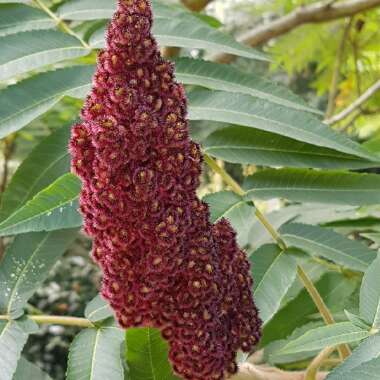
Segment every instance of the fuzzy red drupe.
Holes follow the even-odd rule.
[[[169,358],[177,375],[185,379],[194,380],[219,380],[236,371],[236,350],[250,351],[259,340],[261,323],[252,296],[252,283],[249,264],[244,253],[237,245],[234,231],[225,219],[214,225],[210,223],[208,206],[196,197],[201,169],[202,157],[199,146],[189,138],[186,98],[183,86],[175,81],[172,64],[164,60],[151,33],[152,21],[151,4],[146,0],[120,0],[115,14],[108,28],[105,50],[100,51],[92,90],[82,111],[82,122],[73,127],[70,145],[73,171],[81,177],[83,184],[80,201],[86,233],[94,238],[93,256],[103,270],[102,294],[110,303],[122,328],[150,326],[160,329],[163,337],[169,342]]]

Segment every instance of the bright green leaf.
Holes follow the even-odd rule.
[[[175,375],[174,377],[168,358],[168,344],[161,336],[160,331],[152,328],[129,328],[126,333],[126,358],[129,371],[128,376],[128,380],[140,380],[144,379],[149,380],[159,379],[172,380],[179,380]]]
[[[0,298],[0,309],[2,313],[11,315],[15,317],[20,316],[26,303],[36,290],[43,282],[47,276],[50,270],[74,239],[77,233],[77,229],[72,230],[66,230],[47,233],[33,233],[17,236],[11,245],[9,245],[4,258],[0,266],[0,291],[2,295]]]
[[[380,256],[378,256],[369,267],[365,273],[362,283],[360,294],[360,314],[363,319],[376,329],[380,329],[380,285],[379,281],[380,267]]]
[[[0,236],[16,234],[32,231],[48,231],[61,228],[68,228],[80,226],[82,222],[79,213],[76,212],[75,201],[77,200],[81,186],[81,181],[74,174],[68,173],[59,178],[49,186],[37,194],[23,206],[19,208],[6,219],[0,223]]]
[[[75,338],[70,347],[67,373],[66,374],[66,380],[104,380],[106,379],[119,380],[124,380],[123,368],[121,360],[121,348],[124,337],[124,331],[114,326],[105,326],[98,329],[86,329],[80,332]]]
[[[330,149],[317,146],[291,139],[280,135],[251,128],[238,126],[231,126],[229,127],[217,130],[207,137],[203,144],[204,151],[210,155],[223,160],[234,163],[263,165],[267,166],[310,167],[327,169],[350,168],[354,169],[368,167],[377,166],[380,164],[375,162],[366,160]]]
[[[98,295],[92,299],[87,305],[85,309],[85,317],[91,321],[93,322],[97,322],[108,318],[112,316],[113,316],[113,314],[112,310],[107,302],[99,295]]]
[[[286,354],[315,350],[321,350],[327,347],[339,345],[339,344],[356,342],[364,339],[370,336],[369,332],[360,328],[349,322],[343,322],[321,327],[309,331],[300,337],[290,342],[284,347],[282,348],[281,353]]]
[[[330,229],[317,226],[295,223],[291,223],[281,227],[280,232],[288,246],[294,246],[316,256],[321,256],[333,261],[350,269],[364,272],[371,263],[376,257],[376,252],[368,248],[363,244],[357,241],[349,239],[337,233]]]
[[[51,64],[64,60],[77,58],[88,54],[89,50],[84,48],[78,40],[72,36],[55,30],[36,30],[11,35],[0,39],[0,49],[2,53],[0,56],[0,81]]]
[[[233,93],[221,91],[196,90],[189,92],[189,118],[193,120],[208,120],[241,125],[279,134],[299,141],[319,146],[333,149],[337,151],[357,156],[366,159],[378,161],[378,158],[353,141],[343,135],[336,132],[324,124],[313,115],[309,113],[299,111],[244,94]]]
[[[254,296],[255,302],[260,312],[260,317],[265,325],[279,309],[283,298],[292,284],[296,277],[297,271],[296,269],[297,265],[295,260],[288,253],[283,251],[273,244],[269,244],[261,247],[250,255],[251,269],[254,280]]]
[[[302,169],[283,168],[285,169],[269,169],[260,171],[247,178],[244,186],[247,191],[247,197],[251,198],[268,199],[280,197],[294,201],[355,205],[375,204],[380,203],[380,176],[375,174],[363,174],[340,171],[322,171]]]
[[[0,220],[2,221],[10,215],[39,192],[49,185],[62,175],[70,171],[70,159],[67,147],[70,134],[70,128],[66,126],[57,130],[39,143],[17,169],[3,195],[0,211]]]
[[[0,21],[0,36],[25,31],[37,29],[45,29],[52,28],[55,24],[53,20],[45,13],[35,8],[20,4],[5,4],[0,6],[0,12],[1,16]]]
[[[55,105],[64,95],[77,96],[83,97],[91,89],[91,78],[94,71],[94,66],[76,66],[36,75],[15,85],[10,86],[1,92],[0,101],[0,139],[20,129]]]

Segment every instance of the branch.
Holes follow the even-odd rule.
[[[239,42],[253,47],[264,43],[275,37],[279,36],[288,32],[303,24],[312,23],[321,23],[346,17],[349,17],[361,12],[365,11],[380,5],[380,0],[351,0],[343,2],[332,3],[321,2],[299,7],[292,12],[273,21],[255,28],[245,33],[238,38]],[[227,54],[220,54],[213,58],[217,61],[227,63],[233,61],[235,57]]]
[[[380,80],[377,81],[377,82],[370,87],[358,98],[350,105],[342,111],[334,116],[326,120],[325,121],[326,124],[331,125],[336,123],[342,120],[356,110],[360,108],[363,103],[364,103],[378,91],[380,90]]]
[[[76,317],[57,316],[51,315],[53,316],[47,315],[38,315],[34,316],[28,316],[28,318],[39,324],[56,324],[66,326],[73,326],[85,328],[89,328],[94,327],[94,324],[90,321],[88,319]],[[12,318],[7,315],[0,315],[0,320],[9,320]]]

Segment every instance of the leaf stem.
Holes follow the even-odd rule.
[[[323,319],[326,324],[334,324],[335,321],[331,313],[317,289],[302,267],[298,265],[297,270],[298,275],[303,284],[316,306]],[[223,179],[231,188],[235,193],[243,197],[246,193],[236,181],[208,155],[204,153],[204,159],[208,166],[217,173],[220,174]],[[287,246],[276,229],[271,224],[265,216],[255,207],[256,212],[256,216],[258,219],[271,235],[281,249],[286,250]],[[342,345],[338,347],[341,356],[344,358],[348,357],[351,353],[348,345]]]
[[[28,316],[28,318],[39,324],[56,324],[66,326],[73,326],[87,328],[91,328],[95,327],[93,323],[89,320],[85,318],[61,316],[47,315],[37,315],[35,316]],[[11,320],[11,317],[8,315],[0,315],[0,320]]]
[[[39,7],[41,9],[46,13],[55,21],[57,26],[61,28],[64,31],[79,40],[83,46],[83,47],[87,49],[92,50],[92,48],[75,32],[60,18],[45,5],[42,0],[33,0]]]
[[[317,374],[321,366],[325,361],[331,355],[335,349],[335,347],[327,347],[319,353],[312,361],[308,367],[305,372],[305,376],[304,380],[316,380]]]

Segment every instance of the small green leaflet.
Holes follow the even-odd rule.
[[[309,331],[300,337],[290,342],[279,351],[283,354],[288,354],[306,351],[317,350],[321,350],[330,346],[334,346],[345,343],[350,343],[362,340],[370,336],[369,331],[356,326],[350,322],[343,322],[317,328]]]
[[[91,51],[84,48],[80,42],[74,37],[64,33],[53,30],[37,30],[20,33],[10,35],[0,39],[0,50],[3,52],[0,57],[0,81],[13,77],[38,68],[64,60],[72,59],[86,55]]]
[[[106,379],[119,380],[124,380],[124,372],[121,357],[121,349],[124,338],[124,331],[114,326],[111,325],[98,328],[89,328],[82,331],[76,336],[70,347],[67,373],[66,374],[66,380],[104,380]]]
[[[4,4],[0,6],[0,13],[2,17],[0,19],[0,36],[6,36],[4,35],[36,29],[48,29],[54,27],[55,23],[47,14],[42,11],[32,7],[20,4]]]
[[[65,95],[83,97],[88,93],[91,87],[91,80],[94,70],[94,66],[76,66],[40,74],[34,76],[9,87],[1,91],[0,104],[0,139],[20,129],[36,118],[50,109]],[[32,92],[33,96],[29,96]]]
[[[246,164],[252,164],[268,166],[276,166],[299,167],[331,169],[350,168],[354,169],[359,168],[379,166],[379,163],[366,160],[330,149],[302,142],[277,134],[258,130],[253,128],[238,126],[230,126],[225,128],[219,129],[209,135],[203,143],[204,151],[210,155],[228,162]]]
[[[327,148],[376,162],[380,159],[368,151],[360,145],[351,140],[342,134],[337,133],[319,120],[314,115],[277,104],[255,97],[244,94],[226,92],[222,91],[211,91],[200,89],[191,91],[188,95],[189,105],[189,118],[193,120],[205,120],[236,124],[274,133],[303,142]]]
[[[279,249],[277,245],[272,244],[268,244],[262,246],[250,256],[251,268],[252,275],[254,279],[254,299],[260,313],[260,317],[265,325],[279,309],[283,298],[296,278],[297,271],[296,270],[297,264],[294,258],[288,253]]]
[[[364,272],[376,257],[376,252],[368,248],[363,244],[357,241],[349,239],[337,233],[330,229],[311,225],[295,223],[290,223],[281,227],[280,232],[288,246],[294,246],[316,256],[322,256],[339,264],[351,269]]]
[[[112,310],[107,302],[99,295],[98,295],[92,299],[87,305],[85,309],[85,317],[91,321],[92,322],[98,322],[106,319],[112,316],[113,316],[113,314]]]
[[[24,205],[18,209],[6,219],[0,223],[0,236],[22,233],[32,231],[51,230],[63,228],[70,228],[80,226],[82,222],[79,214],[76,210],[76,203],[81,186],[81,181],[74,174],[68,173],[59,178],[49,186],[38,193],[29,201]]]
[[[127,380],[155,379],[179,380],[179,378],[174,376],[168,359],[168,344],[161,336],[160,331],[152,328],[129,328],[126,333],[126,359],[129,370]]]
[[[380,176],[373,174],[363,174],[341,171],[325,171],[302,169],[282,168],[284,169],[268,169],[260,171],[247,178],[244,184],[248,198],[270,199],[279,197],[299,202],[321,203],[351,205],[367,205],[380,203]]]
[[[286,107],[319,114],[319,111],[309,106],[299,97],[283,86],[278,85],[271,81],[255,74],[248,74],[230,65],[220,64],[209,61],[187,58],[179,58],[175,60],[176,68],[176,77],[178,81],[211,89],[234,92],[251,95],[273,103],[277,103]]]
[[[50,135],[39,143],[19,166],[13,176],[3,195],[0,210],[0,222],[8,217],[16,210],[32,198],[39,192],[48,186],[62,175],[70,171],[70,159],[67,147],[70,134],[70,129],[67,125],[55,131]]]

